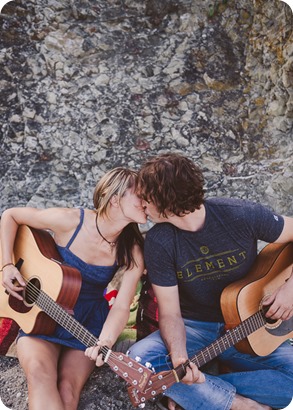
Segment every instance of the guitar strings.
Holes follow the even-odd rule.
[[[79,331],[79,336],[87,337],[87,341],[83,340],[82,342],[88,347],[95,345],[98,339],[88,332],[87,329],[82,326],[76,319],[71,316],[61,307],[55,302],[46,294],[30,282],[26,281],[28,284],[28,291],[36,297],[36,299],[41,298],[46,300],[42,300],[49,308],[51,300],[53,303],[53,312],[55,308],[55,313],[60,312],[64,319],[68,318],[71,322],[73,321],[75,326]],[[111,352],[107,362],[109,364],[115,365],[117,362],[122,363],[118,358],[117,360],[117,355]],[[108,347],[104,346],[100,349],[103,355],[106,355],[110,349]],[[73,328],[74,336],[77,336]]]
[[[153,375],[150,379],[151,383],[150,387],[148,387],[142,392],[136,391],[136,396],[140,401],[142,403],[150,399],[163,392],[167,388],[168,388],[174,384],[184,376],[183,371],[185,371],[191,361],[199,368],[230,347],[246,337],[261,327],[266,323],[261,312],[258,311],[234,328],[228,331],[218,339],[202,350],[192,358],[172,370]],[[134,388],[130,388],[130,398],[132,397],[131,392]],[[177,377],[174,374],[176,371]]]
[[[70,318],[70,322],[74,322],[75,327],[80,327],[80,331],[83,331],[85,336],[87,336],[87,330],[78,322],[77,322],[75,318],[70,315],[60,306],[51,298],[31,282],[24,278],[27,284],[27,293],[36,303],[38,302],[42,304],[50,311],[57,314],[59,313],[59,320],[63,319]],[[96,339],[91,333],[86,344],[87,347],[91,346],[90,342],[93,338],[92,343],[96,343],[98,339]]]
[[[93,335],[82,325],[48,295],[24,277],[22,276],[27,285],[26,289],[29,296],[37,302],[44,302],[43,306],[47,307],[45,314],[49,309],[52,313],[59,313],[63,318],[59,317],[60,321],[61,322],[65,320],[65,324],[69,325],[69,320],[73,323],[71,327],[73,335],[87,347],[90,347],[95,345],[99,339]],[[106,363],[116,372],[119,368],[118,363],[121,367],[122,363],[121,359],[126,355],[119,353],[119,356],[106,346],[102,346],[100,350],[104,357],[110,352],[109,356]],[[134,365],[137,365],[140,376],[142,375],[144,366],[132,360],[131,358],[127,357],[128,362],[127,365],[127,370],[129,366],[135,371]],[[131,384],[137,380],[126,372],[125,372],[120,376],[122,377]],[[146,372],[150,369],[145,368]],[[62,323],[56,322],[59,323],[62,327]],[[77,329],[79,333],[77,335]]]
[[[185,370],[190,360],[199,367],[205,364],[224,351],[229,347],[237,343],[242,340],[255,331],[264,326],[266,322],[261,312],[258,311],[246,319],[234,328],[226,332],[225,334],[205,348],[198,354],[194,357],[183,364]],[[219,348],[219,351],[216,349]]]

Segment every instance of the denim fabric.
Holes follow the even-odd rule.
[[[238,352],[234,347],[229,348],[219,356],[220,361],[228,365],[234,372],[216,376],[212,375],[206,375],[206,383],[187,385],[183,383],[176,383],[166,391],[166,395],[174,400],[186,410],[206,409],[213,410],[229,410],[236,393],[252,399],[260,403],[279,409],[286,407],[291,401],[293,396],[293,348],[289,343],[285,342],[271,354],[267,356],[254,356]],[[132,346],[129,353],[132,358],[140,357],[142,365],[149,361],[156,372],[158,372],[172,368],[169,356],[159,331],[157,331]],[[197,352],[211,343],[224,333],[224,323],[202,322],[185,319],[188,357],[192,357]]]

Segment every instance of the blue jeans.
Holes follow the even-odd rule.
[[[233,372],[215,376],[206,374],[206,382],[199,384],[188,385],[180,382],[173,385],[166,391],[166,396],[171,398],[186,410],[205,409],[214,410],[229,410],[236,393],[272,407],[280,409],[286,407],[291,402],[293,395],[293,347],[286,341],[268,356],[256,356],[239,352],[232,346],[219,356],[220,361],[228,365]],[[157,331],[130,347],[129,355],[133,358],[140,357],[142,365],[147,362],[151,363],[156,372],[171,369],[172,365],[159,331]],[[191,358],[194,354],[214,341],[224,333],[224,323],[203,322],[185,319],[188,357]]]

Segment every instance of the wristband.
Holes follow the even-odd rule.
[[[15,266],[14,263],[6,263],[8,264],[4,264],[1,269],[0,271],[3,271],[4,268],[11,265]]]

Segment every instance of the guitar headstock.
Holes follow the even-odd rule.
[[[146,388],[144,391],[140,391],[134,386],[129,386],[127,390],[128,390],[128,394],[132,404],[135,408],[141,404],[144,404],[146,401],[151,399],[164,392],[171,386],[179,380],[175,370],[168,370],[170,371],[165,371],[152,375],[149,380]]]
[[[143,391],[146,387],[153,373],[151,370],[137,361],[131,358],[125,354],[118,352],[113,352],[109,349],[108,353],[106,354],[105,361],[115,373],[125,380],[129,384],[139,391]]]

